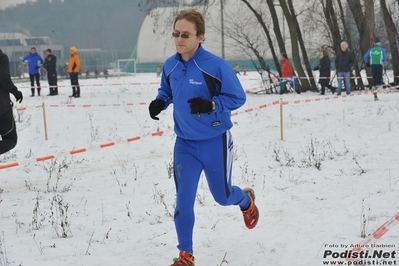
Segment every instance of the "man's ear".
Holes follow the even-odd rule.
[[[203,34],[202,33],[199,37],[198,35],[199,43],[203,43],[205,40],[205,35]]]

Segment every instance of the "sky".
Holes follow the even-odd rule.
[[[29,84],[25,82],[16,84],[25,95],[24,101],[14,110],[19,139],[16,148],[0,157],[0,166],[18,162],[19,166],[0,170],[0,265],[44,266],[89,265],[170,265],[178,253],[173,217],[175,191],[171,168],[174,140],[172,111],[173,105],[159,115],[160,121],[149,119],[148,103],[155,98],[159,82],[154,72],[106,79],[82,79],[81,99],[69,98],[71,90],[68,80],[60,80],[59,96],[49,97],[47,88],[43,89],[41,97],[29,97]],[[221,207],[213,200],[204,177],[200,179],[195,208],[194,252],[197,266],[258,266],[262,265],[285,266],[317,266],[339,261],[338,255],[363,241],[362,234],[369,236],[398,213],[399,191],[399,119],[399,92],[387,91],[379,93],[379,101],[374,101],[373,96],[365,92],[346,97],[320,96],[316,93],[286,94],[282,96],[283,140],[281,139],[279,95],[263,93],[259,76],[251,72],[238,77],[247,93],[247,102],[232,115],[234,147],[233,184],[243,187],[253,187],[261,219],[254,230],[246,229],[239,208],[235,206]],[[367,251],[399,252],[399,216],[375,243],[384,246],[364,247]],[[45,107],[48,140],[45,140],[43,112],[43,103]],[[72,149],[82,151],[71,156]],[[52,155],[52,160],[39,160]],[[366,258],[371,264],[376,258]],[[385,258],[393,264],[394,258]]]

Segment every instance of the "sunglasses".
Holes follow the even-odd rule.
[[[191,38],[189,37],[194,35],[190,34],[192,35],[185,33],[177,33],[173,32],[172,35],[174,38],[179,38],[177,37],[181,36],[181,38],[186,39]]]

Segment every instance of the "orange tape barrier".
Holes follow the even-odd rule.
[[[130,102],[128,103],[123,103],[103,104],[52,104],[46,105],[46,107],[55,108],[80,108],[101,107],[112,107],[131,106],[135,106],[139,105],[142,106],[146,106],[149,104],[145,102],[132,103]],[[38,106],[27,106],[15,108],[13,109],[18,112],[22,111],[26,111],[28,109],[37,108],[41,108],[44,106],[40,105],[36,105]],[[257,87],[250,89],[246,90],[246,92],[248,92],[253,89],[262,88],[263,86],[259,87]]]
[[[360,253],[365,248],[363,247],[368,247],[368,245],[373,243],[377,241],[399,222],[399,213],[396,214],[396,215],[391,218],[382,225],[374,232],[368,236],[362,241],[354,248],[353,247],[352,252],[356,252]],[[354,259],[350,258],[347,258],[347,261],[351,261]]]
[[[81,84],[78,86],[83,87],[88,87],[95,86],[93,87],[112,86],[128,86],[133,85],[131,86],[144,85],[149,85],[147,84],[154,85],[158,85],[161,83],[158,81],[156,82],[137,82],[117,83],[108,83],[110,84],[105,83],[101,83],[85,84]],[[67,87],[69,88],[72,86],[68,84],[62,84],[57,86],[59,88],[63,88]],[[31,86],[30,85],[26,85],[24,86],[18,86],[18,88],[29,88],[30,90]],[[47,85],[43,85],[38,88],[49,88],[49,86]]]
[[[336,99],[340,99],[348,97],[359,96],[373,93],[370,91],[363,92],[353,93],[349,95],[336,96],[328,97],[319,97],[311,99],[304,99],[300,100],[298,99],[287,101],[282,102],[283,105],[295,104],[315,102],[319,102],[327,100]],[[280,100],[276,100],[270,103],[264,104],[257,107],[254,107],[231,113],[231,117],[234,117],[240,114],[246,114],[251,112],[280,104]],[[126,141],[112,142],[105,143],[99,145],[100,148],[104,148],[114,146],[118,144],[123,143],[136,141],[142,139],[142,137],[138,136],[137,137],[127,138]],[[93,149],[97,147],[97,146],[86,149],[84,148],[70,151],[68,154],[73,155],[86,152]],[[0,165],[0,170],[19,166],[22,163],[14,162],[4,165]],[[60,154],[56,156],[52,155],[41,157],[34,159],[38,162],[49,160],[64,154]],[[169,129],[164,131],[160,131],[144,135],[153,137],[162,135]],[[382,88],[375,90],[378,92],[393,90],[399,87],[398,85],[394,87],[386,88]]]
[[[140,140],[144,137],[152,137],[161,136],[167,131],[159,131],[142,136],[138,136],[126,139],[121,141],[104,143],[97,146],[93,146],[88,148],[84,148],[72,150],[66,153],[64,152],[59,154],[40,157],[32,159],[25,160],[21,162],[16,162],[0,165],[0,170],[12,168],[17,167],[21,165],[28,164],[31,162],[42,162],[54,159],[61,156],[68,155],[74,155],[87,152],[89,151],[99,149],[97,148],[103,149],[109,147],[115,146],[121,144],[127,143],[135,141]]]
[[[328,79],[328,80],[336,78],[339,79],[346,79],[343,77],[339,77],[336,75],[335,75],[328,77],[318,77],[318,74],[315,78],[314,74],[313,77],[306,76],[304,77],[298,76],[294,76],[296,80],[297,79]],[[289,80],[293,80],[293,78],[284,78],[276,76],[275,77],[267,78],[263,78],[264,81],[277,80],[285,79]],[[372,76],[351,76],[350,79],[372,79]],[[399,76],[392,76],[388,78],[396,79],[394,78],[399,78]],[[251,78],[250,80],[252,80]]]
[[[148,104],[145,102],[139,102],[137,103],[124,103],[104,104],[52,104],[46,105],[46,107],[55,108],[59,107],[70,108],[81,108],[100,107],[113,107],[132,106],[138,106],[136,105],[143,106]],[[15,111],[25,111],[28,109],[41,108],[44,106],[40,105],[36,105],[38,106],[29,106],[14,108]]]

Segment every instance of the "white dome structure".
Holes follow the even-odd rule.
[[[136,54],[137,56],[137,63],[146,63],[163,62],[167,58],[173,55],[176,51],[172,35],[173,29],[173,22],[176,12],[176,8],[169,8],[158,8],[153,10],[145,19],[142,24],[138,38]],[[221,21],[216,21],[219,25],[215,25],[215,22],[207,18],[212,18],[220,20],[220,9],[215,7],[208,11],[204,17],[205,19],[205,41],[202,46],[209,51],[219,56],[222,56],[222,45],[221,34],[219,31]],[[248,59],[248,57],[238,55],[237,51],[234,51],[234,41],[225,36],[225,59],[230,60]]]

